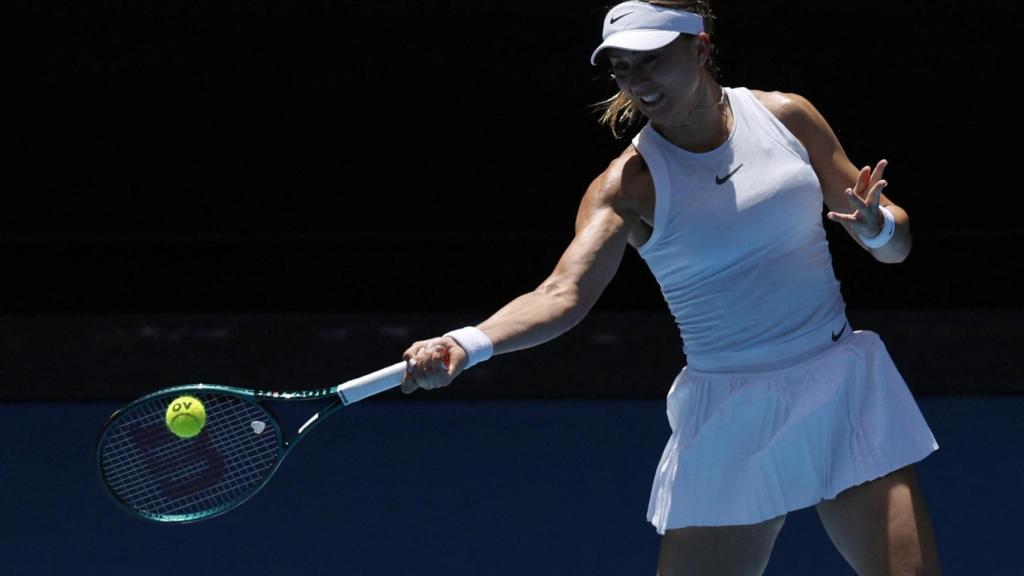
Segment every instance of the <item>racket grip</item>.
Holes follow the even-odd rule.
[[[338,386],[337,392],[343,404],[348,405],[359,401],[368,397],[388,390],[400,385],[404,374],[414,361],[407,362],[403,361],[346,382]]]

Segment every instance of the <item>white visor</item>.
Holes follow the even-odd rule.
[[[595,64],[599,53],[606,48],[619,48],[637,51],[646,51],[661,48],[674,40],[682,33],[696,35],[704,31],[702,17],[694,13],[655,6],[646,2],[630,1],[615,5],[606,16],[603,28],[603,43],[592,53],[591,64]]]

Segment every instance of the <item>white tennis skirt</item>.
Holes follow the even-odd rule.
[[[758,372],[709,373],[684,367],[667,395],[667,412],[672,433],[659,463],[646,516],[660,534],[675,527],[754,524],[836,497],[841,491],[921,460],[939,447],[911,393],[877,333],[857,330],[818,354],[785,368]]]

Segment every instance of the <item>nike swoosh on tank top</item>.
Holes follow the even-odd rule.
[[[773,365],[789,360],[796,361],[833,343],[832,335],[846,323],[845,305],[833,267],[822,222],[823,202],[821,187],[803,144],[746,88],[725,88],[733,112],[734,127],[726,142],[708,153],[693,153],[670,143],[648,123],[632,141],[651,171],[655,186],[656,202],[652,236],[638,251],[654,275],[679,328],[688,365],[698,370],[725,371]],[[732,173],[721,185],[715,183]]]

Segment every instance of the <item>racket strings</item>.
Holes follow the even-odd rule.
[[[121,414],[105,436],[100,451],[102,472],[107,485],[117,498],[146,517],[161,519],[201,518],[222,511],[243,500],[260,486],[273,470],[278,458],[278,433],[274,419],[260,406],[237,397],[218,394],[201,394],[200,399],[206,408],[207,418],[202,432],[194,438],[180,439],[166,428],[164,417],[168,398],[157,398],[136,406]]]

